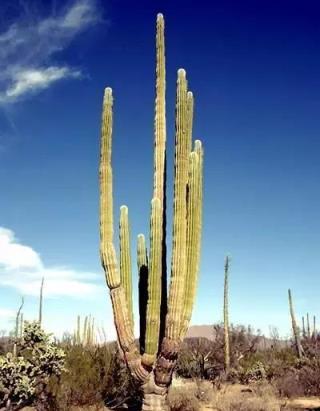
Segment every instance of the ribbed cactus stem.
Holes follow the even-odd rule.
[[[162,214],[161,203],[158,198],[153,198],[151,205],[150,241],[149,275],[148,282],[148,298],[147,309],[146,328],[145,349],[145,353],[143,354],[142,361],[146,366],[151,366],[153,365],[158,348],[160,324],[161,285],[161,261],[162,257],[161,252],[161,246]]]
[[[120,266],[121,284],[123,285],[126,297],[126,301],[131,325],[133,328],[133,313],[132,290],[132,269],[131,264],[130,241],[130,232],[129,225],[128,208],[125,206],[121,206],[120,211],[120,225],[119,229],[120,237]]]
[[[135,345],[135,341],[132,324],[126,300],[126,293],[120,279],[120,273],[113,241],[113,223],[112,166],[111,162],[112,146],[113,99],[111,88],[106,88],[104,95],[102,115],[101,141],[100,152],[100,249],[102,265],[105,271],[107,284],[110,290],[110,294],[114,316],[114,320],[117,332],[119,343],[132,374],[138,381],[144,381],[147,377],[148,373],[143,369],[138,349]]]
[[[306,337],[306,333],[305,324],[304,316],[302,316],[302,335],[304,339]]]
[[[17,312],[16,318],[15,333],[15,337],[18,338],[19,336],[19,332],[20,318],[20,314],[24,305],[24,297],[21,298],[21,303]]]
[[[117,263],[116,253],[113,242],[113,196],[111,155],[112,151],[113,103],[112,88],[106,88],[104,94],[102,120],[101,139],[100,172],[100,251],[102,264],[105,270],[107,283],[110,289],[116,288],[120,286],[120,275]]]
[[[229,257],[227,256],[225,260],[224,281],[224,305],[223,309],[224,327],[224,353],[225,367],[225,371],[228,372],[230,368],[230,351],[229,328],[229,323],[228,300],[228,291],[229,269]]]
[[[316,317],[314,314],[313,319],[313,336],[315,339],[317,335],[316,328]]]
[[[42,325],[43,306],[43,293],[44,281],[44,277],[42,277],[42,279],[40,288],[40,292],[39,309],[39,324]]]
[[[189,155],[188,150],[187,127],[188,123],[187,118],[187,83],[185,70],[179,68],[177,83],[176,114],[175,156],[174,204],[173,219],[173,235],[171,271],[171,279],[166,327],[166,337],[173,340],[179,339],[181,332],[181,325],[183,322],[183,310],[184,306],[183,302],[186,282],[186,247],[187,225],[186,214],[187,216],[187,200],[188,160]]]
[[[184,302],[184,323],[181,329],[181,339],[183,339],[188,327],[191,318],[197,284],[198,272],[198,257],[196,252],[200,235],[200,230],[201,228],[199,223],[201,206],[199,193],[200,173],[200,159],[198,153],[192,151],[189,156],[189,168],[187,206],[187,262],[186,267],[187,273]]]
[[[300,334],[295,317],[294,309],[293,306],[291,290],[289,288],[288,292],[289,306],[291,319],[292,325],[292,329],[295,342],[295,346],[297,354],[299,358],[302,358],[303,352],[303,350],[300,339]]]

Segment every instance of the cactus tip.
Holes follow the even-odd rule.
[[[178,69],[178,77],[181,78],[185,79],[186,77],[186,72],[183,68],[179,68],[181,69]]]
[[[128,207],[126,205],[122,205],[120,208],[120,212],[123,213],[128,213]]]
[[[187,93],[187,97],[190,99],[194,98],[193,97],[193,92],[192,91],[188,91]]]
[[[158,13],[157,16],[157,21],[163,21],[164,17],[162,13]]]

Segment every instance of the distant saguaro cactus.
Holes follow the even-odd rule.
[[[310,324],[309,313],[307,313],[307,336],[309,340],[311,337],[311,331]]]
[[[43,308],[43,293],[44,281],[44,277],[42,277],[40,289],[40,293],[39,306],[39,321],[40,327],[42,324]]]
[[[304,316],[302,316],[302,335],[304,339],[306,337],[306,333],[305,324]]]
[[[297,325],[295,317],[292,299],[291,291],[289,288],[288,293],[289,305],[291,320],[292,324],[292,328],[295,344],[296,351],[299,358],[302,358],[303,354],[303,348],[301,344],[300,335],[300,331]]]
[[[225,371],[228,372],[230,367],[230,352],[229,329],[229,323],[228,300],[228,288],[229,266],[229,257],[227,256],[225,260],[224,279],[224,305],[223,309],[224,327],[224,349]]]
[[[101,260],[110,292],[118,340],[131,374],[142,386],[144,395],[142,409],[146,410],[161,411],[168,410],[167,395],[180,346],[189,325],[194,301],[199,268],[202,206],[202,174],[203,152],[201,141],[196,140],[192,149],[193,95],[188,89],[185,70],[178,69],[176,108],[175,162],[173,234],[170,293],[167,300],[166,269],[166,137],[165,83],[165,63],[164,20],[162,14],[157,15],[156,54],[156,89],[154,129],[155,135],[153,197],[151,203],[150,245],[148,258],[143,234],[138,235],[138,267],[140,275],[139,287],[140,297],[140,349],[136,347],[133,329],[133,323],[131,289],[131,273],[128,208],[122,205],[120,215],[120,266],[118,263],[113,240],[113,199],[111,155],[112,150],[113,97],[111,88],[105,88],[103,104],[100,167],[100,244]]]

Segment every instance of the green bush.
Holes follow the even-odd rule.
[[[60,375],[64,368],[64,352],[50,341],[50,336],[45,333],[37,322],[31,323],[25,322],[24,332],[21,341],[17,342],[15,353],[8,353],[0,358],[0,405],[18,409],[24,405],[28,405],[32,403],[45,392],[45,389],[51,377]]]

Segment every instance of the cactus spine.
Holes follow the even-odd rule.
[[[192,149],[193,94],[188,91],[185,70],[179,69],[177,83],[175,154],[174,202],[172,257],[169,301],[167,301],[166,288],[166,141],[164,20],[162,14],[157,15],[156,56],[156,77],[154,167],[153,197],[151,202],[150,243],[149,260],[147,256],[145,238],[141,233],[138,237],[139,302],[140,322],[140,351],[136,348],[133,330],[129,241],[128,214],[127,208],[123,206],[120,212],[120,270],[118,264],[113,239],[113,198],[111,154],[112,148],[113,98],[111,88],[105,88],[102,118],[100,166],[100,248],[101,260],[110,292],[119,344],[131,374],[142,386],[144,394],[142,410],[164,411],[168,409],[166,398],[177,356],[180,344],[187,330],[191,316],[199,270],[202,206],[202,184],[203,151],[201,143],[198,139]]]
[[[224,306],[223,310],[224,324],[224,343],[225,365],[225,371],[228,372],[230,367],[230,352],[229,331],[229,323],[228,302],[228,288],[229,266],[229,257],[227,256],[225,260],[224,281]]]
[[[289,288],[288,292],[289,306],[291,319],[292,325],[292,329],[295,342],[295,346],[297,354],[299,358],[302,358],[303,354],[303,350],[300,339],[300,332],[296,322],[295,316],[292,299],[291,291]]]

